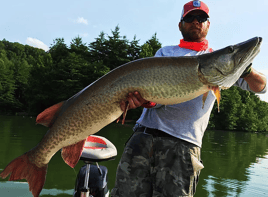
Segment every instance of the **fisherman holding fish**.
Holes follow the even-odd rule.
[[[202,95],[189,101],[173,105],[162,105],[148,101],[142,98],[139,92],[129,93],[127,99],[128,105],[128,109],[133,109],[142,106],[144,107],[143,112],[134,128],[134,132],[127,143],[117,170],[117,174],[115,187],[111,193],[112,197],[164,196],[168,197],[177,196],[194,196],[200,172],[204,167],[201,160],[200,151],[202,143],[202,139],[208,123],[211,111],[215,101],[215,95],[210,91],[207,96],[205,104],[202,109]],[[184,4],[179,29],[181,31],[183,38],[178,46],[167,46],[160,49],[156,52],[155,57],[168,56],[194,56],[212,52],[213,50],[209,47],[206,38],[210,26],[209,15],[209,8],[204,2],[195,0]],[[251,67],[251,62],[243,73],[240,78],[235,84],[241,88],[256,93],[266,93],[266,77]],[[121,101],[121,109],[124,111],[127,107],[126,101]]]
[[[234,85],[256,93],[266,93],[266,77],[251,67],[251,63],[260,50],[262,38],[256,37],[235,45],[228,46],[222,49],[213,52],[208,46],[206,37],[210,24],[209,19],[209,10],[205,3],[194,0],[184,5],[179,28],[183,36],[178,46],[169,46],[161,48],[153,58],[146,58],[133,61],[117,67],[89,85],[68,99],[46,109],[37,116],[36,123],[41,124],[49,128],[46,134],[35,147],[10,162],[0,174],[0,178],[4,179],[9,176],[9,181],[26,179],[29,185],[29,189],[34,197],[38,197],[45,183],[48,165],[52,157],[61,149],[61,155],[66,164],[74,168],[78,162],[82,153],[86,138],[116,120],[123,112],[123,121],[127,110],[141,106],[145,108],[134,129],[134,133],[127,143],[118,167],[115,188],[111,191],[112,196],[128,197],[143,196],[193,196],[195,192],[200,170],[204,167],[201,161],[200,152],[203,135],[206,129],[216,96],[219,105],[220,93],[220,88],[229,88]]]

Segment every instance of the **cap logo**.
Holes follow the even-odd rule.
[[[196,7],[201,7],[201,2],[199,0],[195,1],[197,0],[193,1],[193,6]]]

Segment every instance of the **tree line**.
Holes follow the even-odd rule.
[[[71,41],[69,45],[66,44],[64,38],[58,38],[54,40],[50,47],[49,51],[45,52],[44,50],[17,43],[12,43],[4,39],[0,43],[0,114],[14,114],[19,112],[23,112],[35,115],[54,104],[67,99],[97,79],[111,70],[125,63],[141,58],[154,56],[157,50],[161,48],[161,44],[155,34],[141,45],[135,35],[131,41],[125,37],[120,35],[120,29],[117,25],[110,35],[103,32],[92,42],[88,44],[83,42],[82,38],[78,36]],[[215,129],[234,130],[257,131],[268,131],[268,106],[266,102],[260,100],[259,97],[249,92],[241,90],[240,88],[233,87],[230,89],[222,91],[221,112],[218,113],[215,105],[212,112],[208,128]],[[127,118],[136,120],[139,116],[143,109],[139,108],[128,112]]]

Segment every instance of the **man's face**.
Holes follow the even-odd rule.
[[[191,22],[189,23],[182,21],[179,23],[179,28],[185,41],[200,42],[204,40],[205,39],[209,29],[210,23],[208,20],[202,23],[198,22],[196,18]],[[204,13],[203,11],[199,10],[194,10],[187,14],[188,15],[195,15],[193,16],[199,15],[203,15]]]

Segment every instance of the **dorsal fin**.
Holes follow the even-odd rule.
[[[51,127],[53,123],[53,121],[55,117],[58,113],[64,102],[65,101],[61,102],[50,107],[46,109],[37,116],[36,121],[37,124],[41,124],[47,127]]]

